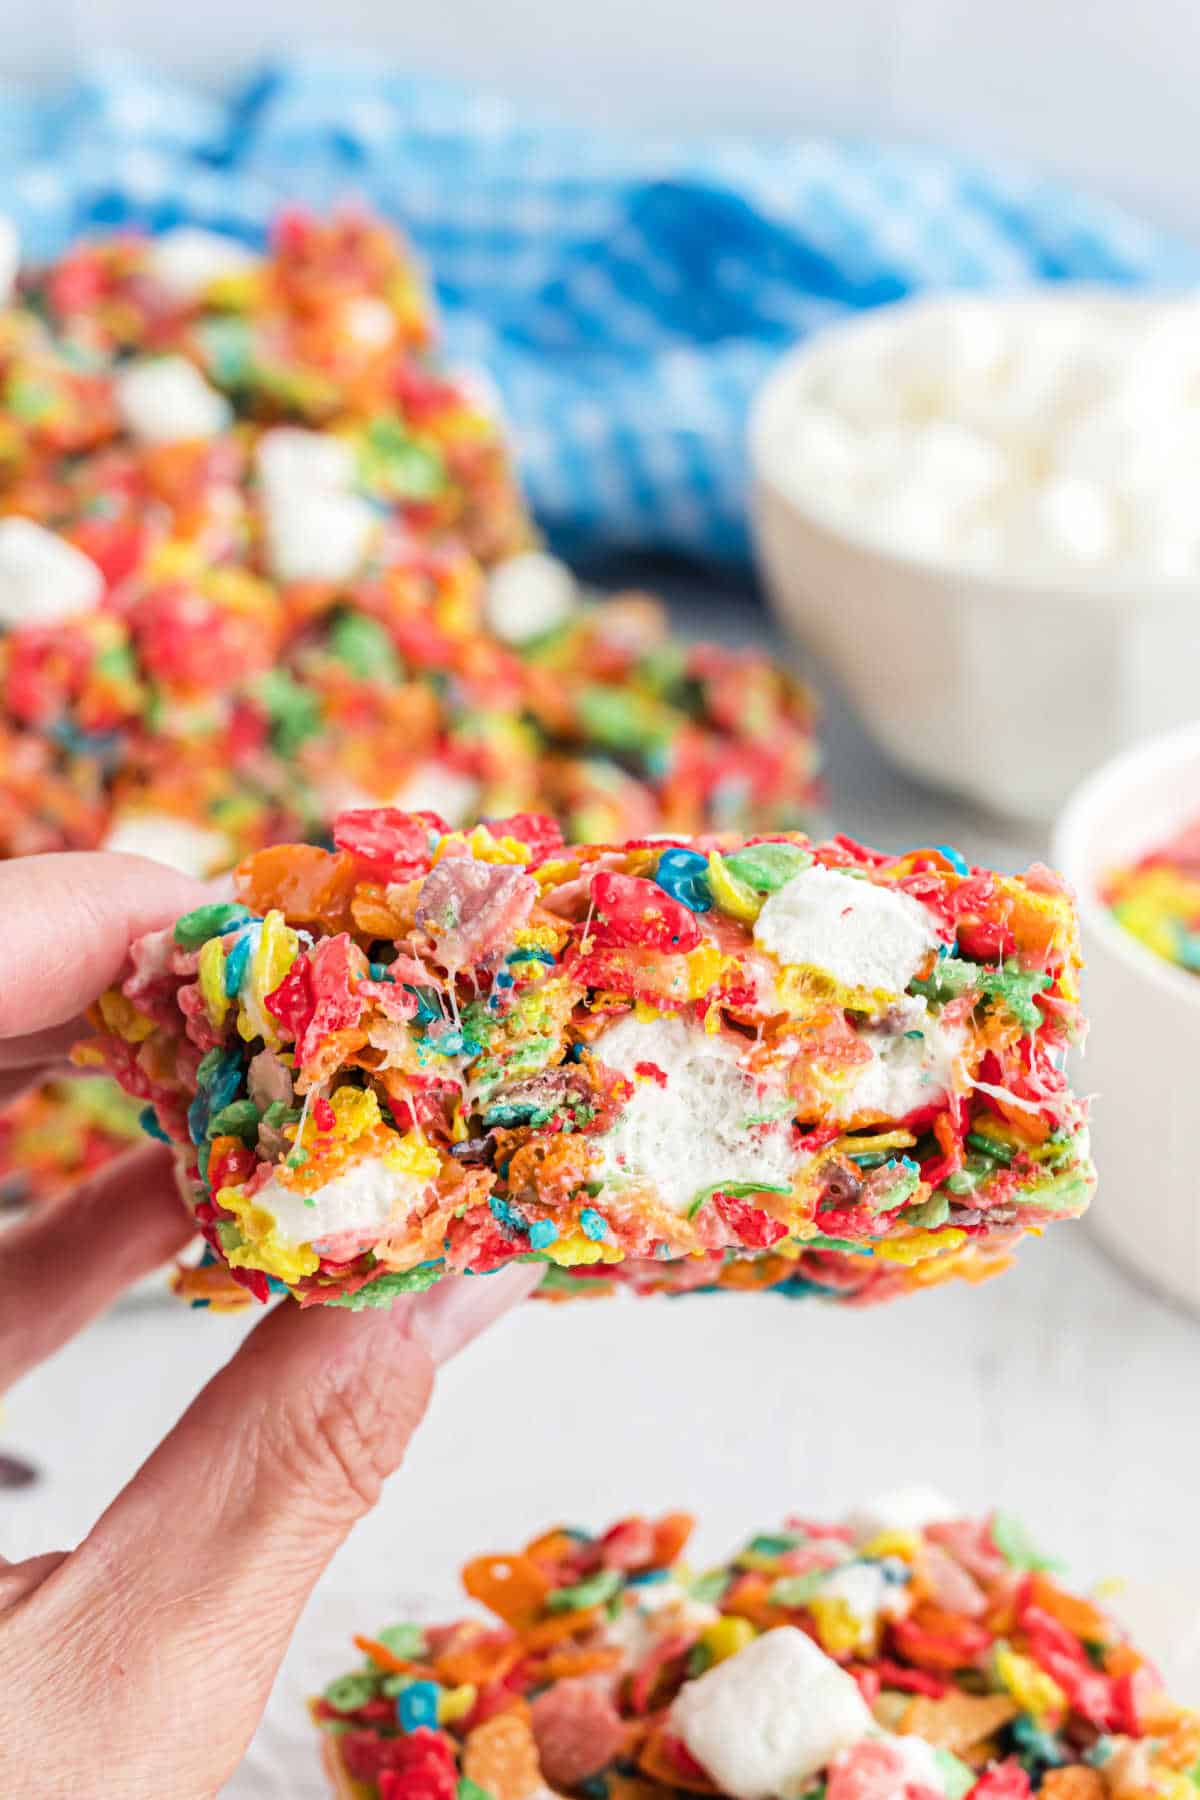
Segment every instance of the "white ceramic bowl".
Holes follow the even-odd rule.
[[[760,566],[775,607],[800,640],[820,655],[845,687],[867,725],[896,762],[919,777],[1021,818],[1047,823],[1085,772],[1156,729],[1185,722],[1195,714],[1194,670],[1200,657],[1200,581],[1152,583],[1096,572],[1066,578],[992,574],[925,561],[881,548],[801,494],[787,472],[790,423],[800,394],[826,359],[843,359],[894,332],[897,313],[937,303],[919,301],[884,307],[828,329],[785,358],[755,400],[749,430],[753,529]],[[1056,304],[1042,295],[1018,294],[987,305],[1038,309]],[[1150,307],[1150,299],[1117,297],[1102,302],[1113,308]]]
[[[1098,1236],[1123,1260],[1174,1298],[1200,1307],[1200,1165],[1196,1151],[1200,1057],[1200,980],[1153,954],[1113,920],[1097,895],[1106,872],[1156,846],[1200,813],[1200,723],[1126,751],[1086,781],[1065,808],[1054,838],[1054,860],[1078,895],[1086,962],[1084,997],[1091,1024],[1086,1053],[1075,1072],[1078,1086],[1097,1095],[1093,1112],[1094,1151],[1101,1179],[1090,1216]]]

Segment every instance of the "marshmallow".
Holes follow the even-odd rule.
[[[754,940],[783,964],[816,969],[844,987],[901,994],[939,940],[928,910],[910,895],[816,864],[794,875],[764,903],[754,927]]]
[[[884,1533],[921,1531],[931,1524],[948,1522],[963,1516],[962,1509],[930,1485],[912,1484],[882,1493],[855,1509],[845,1520],[857,1543],[864,1543]]]
[[[265,493],[273,498],[315,492],[342,492],[352,487],[357,469],[353,446],[346,440],[333,434],[290,427],[278,427],[265,433],[258,443],[255,460],[258,479]]]
[[[488,580],[484,601],[485,618],[493,633],[508,645],[521,646],[563,625],[578,607],[578,589],[573,575],[565,563],[543,552],[531,551],[509,558],[494,568]]]
[[[771,450],[776,482],[798,502],[895,553],[935,564],[962,565],[995,575],[1072,576],[1085,567],[1173,579],[1195,577],[1200,533],[1158,498],[1174,485],[1194,492],[1200,477],[1200,301],[1127,307],[1098,298],[1048,297],[1034,303],[959,297],[881,316],[810,363],[788,409],[773,414]]]
[[[268,502],[265,521],[268,564],[273,577],[282,582],[304,581],[337,582],[351,579],[359,572],[377,528],[378,518],[369,503],[354,493],[314,492],[309,494],[297,493]]]
[[[786,1091],[781,1082],[773,1093],[744,1067],[731,1039],[706,1033],[704,1027],[670,1014],[643,1021],[628,1013],[600,1033],[590,1047],[594,1055],[634,1083],[633,1095],[610,1129],[590,1140],[598,1159],[592,1172],[618,1194],[622,1188],[646,1187],[672,1212],[686,1213],[699,1194],[722,1183],[757,1182],[787,1189],[807,1156],[795,1149]],[[781,1111],[778,1120],[749,1132],[747,1121],[773,1109]],[[638,1076],[638,1065],[651,1064],[665,1076],[665,1085]],[[697,1119],[704,1119],[704,1131],[696,1131]]]
[[[344,1238],[374,1240],[385,1225],[394,1220],[398,1225],[423,1199],[429,1184],[424,1178],[391,1166],[383,1157],[364,1157],[308,1195],[288,1187],[274,1176],[254,1196],[254,1205],[273,1215],[276,1241],[289,1247]]]
[[[230,426],[234,413],[228,400],[208,384],[198,370],[183,356],[169,356],[132,362],[118,370],[115,380],[115,396],[123,424],[133,437],[144,443],[166,443],[213,436]]]
[[[184,302],[198,297],[215,282],[226,277],[241,274],[257,260],[251,251],[236,239],[203,228],[179,227],[161,234],[152,241],[147,254],[147,269],[150,275],[175,298]]]
[[[787,1625],[768,1632],[685,1686],[673,1702],[668,1717],[669,1729],[679,1737],[721,1792],[737,1800],[790,1800],[839,1753],[872,1731],[873,1719],[854,1680],[799,1629]]]
[[[0,627],[53,624],[95,608],[104,596],[105,582],[101,570],[87,555],[51,531],[23,517],[15,516],[0,520]]]
[[[6,216],[0,214],[0,304],[7,304],[13,293],[20,267],[20,238],[13,221]]]

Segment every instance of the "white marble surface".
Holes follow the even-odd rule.
[[[718,1553],[792,1509],[835,1512],[869,1491],[920,1477],[977,1506],[1009,1506],[1088,1583],[1120,1573],[1130,1578],[1123,1604],[1184,1695],[1200,1701],[1200,1559],[1196,1548],[1200,1326],[1132,1282],[1097,1250],[1085,1225],[1060,1226],[1027,1247],[1016,1269],[982,1289],[951,1288],[865,1314],[741,1296],[525,1308],[451,1367],[409,1462],[327,1573],[303,1621],[258,1740],[227,1793],[239,1800],[315,1800],[322,1792],[303,1697],[350,1662],[349,1633],[391,1620],[409,1607],[453,1606],[457,1564],[473,1550],[509,1548],[554,1518],[599,1524],[624,1510],[689,1506],[705,1519],[698,1549]],[[43,1482],[20,1494],[0,1494],[0,1552],[12,1556],[74,1542],[240,1337],[245,1325],[151,1304],[116,1310],[12,1393],[0,1438],[43,1468]],[[1012,866],[1043,848],[1034,836],[918,791],[886,769],[837,707],[829,720],[832,798],[839,825],[888,844],[934,838]],[[762,632],[762,621],[722,602],[725,635]],[[693,596],[692,618],[712,614]]]

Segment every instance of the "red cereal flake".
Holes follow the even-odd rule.
[[[747,1247],[762,1248],[775,1244],[787,1235],[787,1227],[747,1199],[718,1192],[713,1197],[714,1208],[739,1241]]]
[[[698,947],[703,935],[696,915],[648,879],[603,870],[592,879],[590,894],[594,910],[586,935],[602,946],[639,947],[684,953]]]
[[[969,1800],[1026,1800],[1034,1793],[1028,1776],[1018,1762],[1010,1759],[987,1770],[969,1791]]]
[[[333,839],[338,849],[348,852],[378,880],[399,882],[412,879],[426,871],[430,863],[430,815],[408,813],[392,806],[343,812],[334,820]]]
[[[302,1066],[317,1054],[324,1040],[332,1033],[350,1029],[358,1024],[365,1002],[352,980],[363,957],[345,933],[318,941],[309,959],[309,976],[314,1005],[312,1014],[296,1041],[296,1057]]]
[[[488,831],[496,841],[508,836],[528,847],[531,862],[538,864],[562,850],[564,841],[561,828],[555,819],[547,815],[526,812],[486,821]]]
[[[265,997],[266,1008],[297,1041],[305,1033],[313,1016],[316,1004],[312,987],[310,958],[306,955],[299,955],[281,983]]]
[[[559,1681],[532,1700],[531,1721],[543,1775],[552,1788],[571,1788],[600,1771],[620,1752],[625,1738],[625,1726],[610,1697],[584,1676]]]

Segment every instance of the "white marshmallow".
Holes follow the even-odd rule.
[[[650,1187],[669,1210],[684,1214],[700,1192],[724,1182],[758,1181],[788,1187],[807,1156],[795,1149],[789,1116],[751,1130],[746,1122],[787,1101],[782,1083],[774,1083],[765,1094],[762,1083],[739,1065],[739,1052],[727,1038],[708,1034],[699,1026],[670,1015],[641,1022],[630,1013],[602,1032],[591,1046],[596,1057],[634,1082],[634,1093],[612,1128],[590,1141],[599,1157],[593,1173],[616,1192],[635,1185]],[[652,1063],[667,1075],[666,1087],[636,1074],[637,1063]]]
[[[0,215],[0,304],[7,304],[13,294],[20,266],[20,239],[15,225],[11,219],[4,215]]]
[[[490,629],[505,643],[520,647],[565,623],[578,607],[578,589],[573,575],[565,563],[543,552],[531,551],[510,558],[496,566],[489,576],[484,601],[485,616]]]
[[[95,608],[104,596],[105,582],[101,570],[87,555],[51,531],[23,517],[14,516],[0,520],[0,627],[53,624]]]
[[[872,1731],[873,1719],[854,1680],[798,1628],[787,1626],[772,1630],[683,1687],[669,1710],[669,1725],[723,1793],[737,1800],[790,1800],[840,1752]]]
[[[1025,560],[1035,566],[1048,560],[1084,564],[1101,562],[1111,554],[1116,542],[1116,522],[1111,501],[1099,487],[1077,477],[1063,475],[1035,491],[1028,511],[1015,522],[1013,541],[1023,551]]]
[[[203,878],[227,869],[234,860],[233,847],[224,832],[203,827],[167,813],[148,811],[128,813],[114,822],[101,846],[104,850],[146,857],[197,878]]]
[[[255,1205],[266,1209],[275,1219],[275,1235],[286,1247],[325,1242],[344,1236],[379,1237],[386,1225],[402,1225],[406,1217],[420,1204],[428,1186],[427,1181],[388,1166],[382,1157],[365,1157],[306,1197],[273,1177],[253,1197]]]
[[[247,247],[234,238],[202,228],[188,226],[174,228],[154,238],[147,252],[147,267],[149,274],[181,302],[198,297],[216,281],[224,277],[241,274],[258,260]]]
[[[932,1524],[948,1522],[963,1516],[962,1508],[929,1485],[912,1484],[882,1493],[853,1510],[845,1520],[857,1543],[863,1543],[884,1533],[920,1531]]]
[[[343,492],[353,487],[356,471],[356,460],[352,444],[336,434],[279,426],[263,434],[257,445],[255,460],[259,482],[269,497]]]
[[[1159,519],[1158,498],[1174,484],[1194,494],[1200,481],[1200,304],[1195,299],[1127,311],[1102,301],[1059,297],[1024,306],[959,297],[879,319],[840,352],[815,357],[789,411],[777,414],[772,425],[776,479],[800,503],[900,555],[994,573],[1046,577],[1090,567],[1178,580],[1195,575],[1200,538],[1189,520]]]
[[[929,912],[910,895],[816,864],[796,874],[765,902],[754,927],[754,940],[782,963],[818,969],[843,986],[901,994],[939,940]]]
[[[115,379],[115,395],[122,422],[131,435],[143,443],[166,443],[214,436],[228,427],[234,415],[229,401],[208,384],[192,363],[178,355],[137,361],[118,369]]]
[[[367,349],[382,348],[392,342],[396,332],[396,316],[386,301],[377,296],[362,295],[354,298],[347,309],[346,326],[354,341]]]
[[[857,1035],[872,1051],[872,1061],[851,1065],[844,1085],[826,1109],[831,1122],[852,1117],[896,1121],[943,1098],[965,1083],[964,1053],[967,1045],[966,1025],[946,1026],[923,1009],[914,1008],[913,1030],[921,1032],[919,1037],[864,1027]]]
[[[313,492],[269,499],[264,520],[269,572],[280,582],[309,581],[337,582],[352,579],[362,566],[378,528],[378,518],[369,503],[354,493]]]

